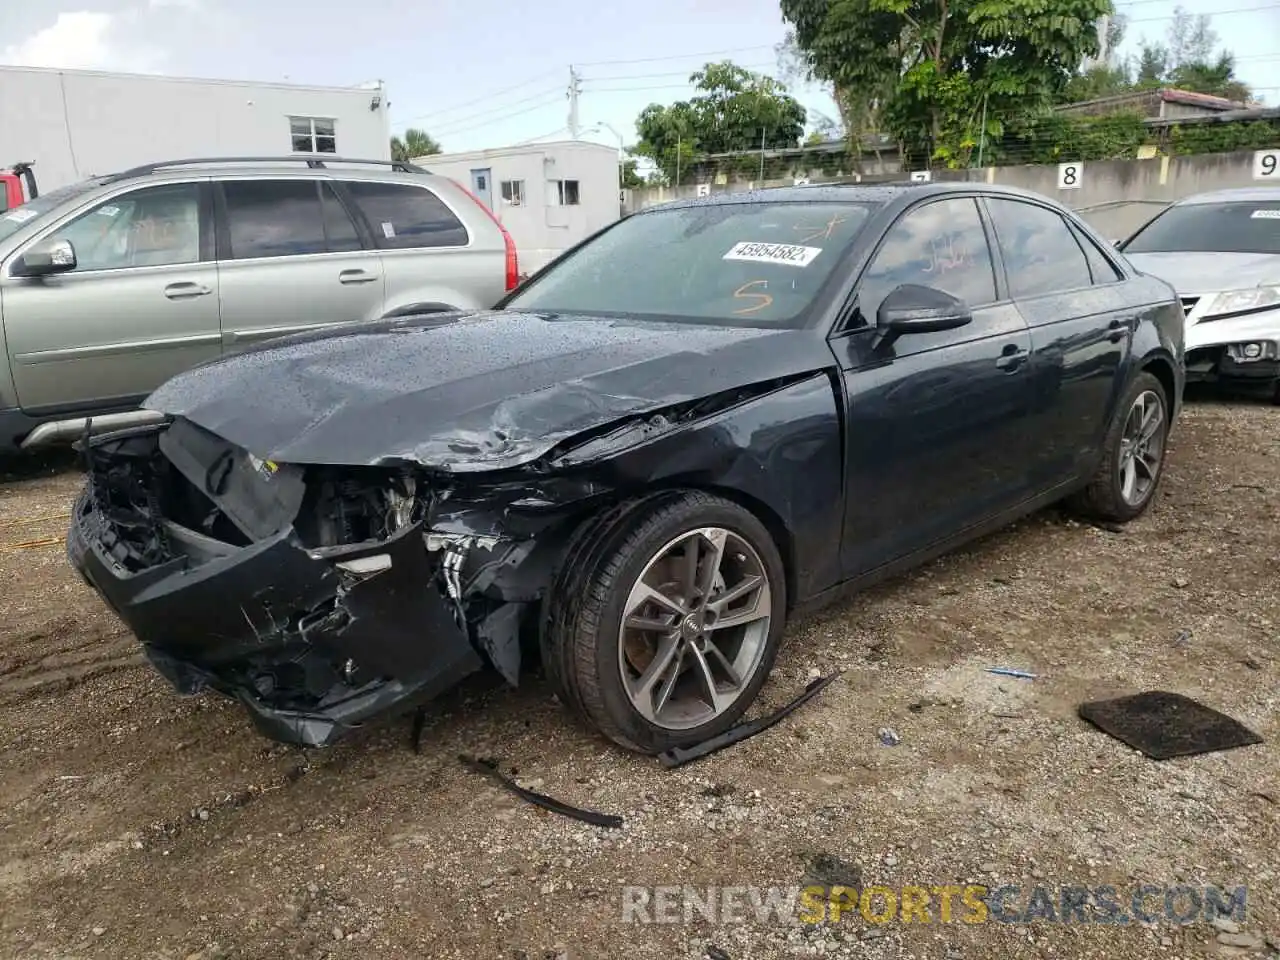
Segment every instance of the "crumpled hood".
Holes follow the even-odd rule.
[[[1131,263],[1139,270],[1172,284],[1180,296],[1200,296],[1211,293],[1253,287],[1263,283],[1280,283],[1280,255],[1266,254],[1205,252],[1180,252],[1176,253],[1143,253],[1125,254]]]
[[[618,419],[731,389],[834,365],[834,359],[823,338],[813,331],[740,328],[490,311],[347,324],[271,342],[181,373],[156,390],[143,406],[187,419],[258,456],[286,463],[352,465],[410,462],[461,472],[507,468],[534,460],[567,438]]]

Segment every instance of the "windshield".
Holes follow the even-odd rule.
[[[1192,204],[1171,207],[1157,217],[1123,246],[1125,253],[1210,252],[1280,254],[1280,190],[1275,199],[1263,201],[1238,201],[1208,204]]]
[[[642,213],[626,219],[532,281],[506,304],[506,309],[761,326],[795,326],[802,323],[807,310],[872,211],[871,206],[851,203],[752,202],[697,205]]]
[[[44,216],[67,201],[88,192],[102,181],[83,181],[42,194],[38,197],[0,215],[0,242],[4,240],[34,220]]]

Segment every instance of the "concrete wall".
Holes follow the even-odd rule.
[[[1121,238],[1133,232],[1170,202],[1197,193],[1227,188],[1265,185],[1266,181],[1253,179],[1254,151],[1158,158],[1147,160],[1103,161],[1075,164],[1080,169],[1079,188],[1058,189],[1058,165],[993,167],[967,170],[934,172],[936,180],[989,182],[1028,189],[1054,198],[1076,210],[1102,234],[1110,238]],[[626,191],[627,210],[637,210],[680,197],[695,197],[698,188],[689,184],[676,189],[658,187]],[[712,192],[733,191],[751,188],[752,184],[713,185]],[[765,186],[792,185],[791,179],[761,183]],[[1272,178],[1280,188],[1280,174]]]
[[[585,237],[617,220],[620,213],[618,153],[614,148],[584,141],[561,141],[482,151],[428,156],[415,161],[435,173],[447,176],[472,190],[472,171],[489,169],[491,208],[515,241],[522,271],[530,274]],[[553,189],[555,180],[578,180],[579,204],[561,205]],[[502,201],[501,185],[505,181],[522,181],[522,203],[515,205]]]
[[[259,155],[283,156],[291,154],[290,115],[334,119],[338,154],[357,158],[390,159],[386,90],[311,87],[0,66],[0,165],[32,159],[42,192],[90,175],[110,173],[148,162],[202,156]]]

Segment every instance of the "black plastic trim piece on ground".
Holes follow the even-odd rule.
[[[458,757],[459,761],[475,772],[487,777],[522,799],[545,810],[592,825],[607,828],[618,829],[623,826],[623,818],[617,815],[607,814],[575,807],[555,799],[529,790],[520,786],[488,763],[463,754]]]
[[[671,769],[711,754],[749,738],[773,726],[813,698],[841,675],[838,671],[827,676],[811,681],[800,695],[773,713],[757,719],[738,724],[721,734],[699,744],[685,748],[673,748],[659,754],[659,760],[665,768]]]

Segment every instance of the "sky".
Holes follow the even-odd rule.
[[[709,60],[729,59],[760,72],[778,73],[776,47],[786,31],[774,0],[647,0],[643,4],[572,0],[482,3],[471,0],[363,0],[356,4],[332,0],[52,0],[32,4],[0,1],[0,63],[352,87],[381,79],[387,86],[392,130],[423,127],[450,152],[566,137],[569,65],[582,77],[579,115],[584,138],[612,145],[635,142],[635,116],[651,102],[669,103],[692,95],[687,76]],[[1222,46],[1237,54],[1237,74],[1271,105],[1280,103],[1280,0],[1182,0],[1189,12],[1210,14]],[[1177,4],[1172,0],[1118,0],[1117,9],[1132,20],[1122,52],[1132,52],[1142,38],[1161,40]],[[799,84],[791,92],[816,116],[835,117],[834,105],[819,86]]]

